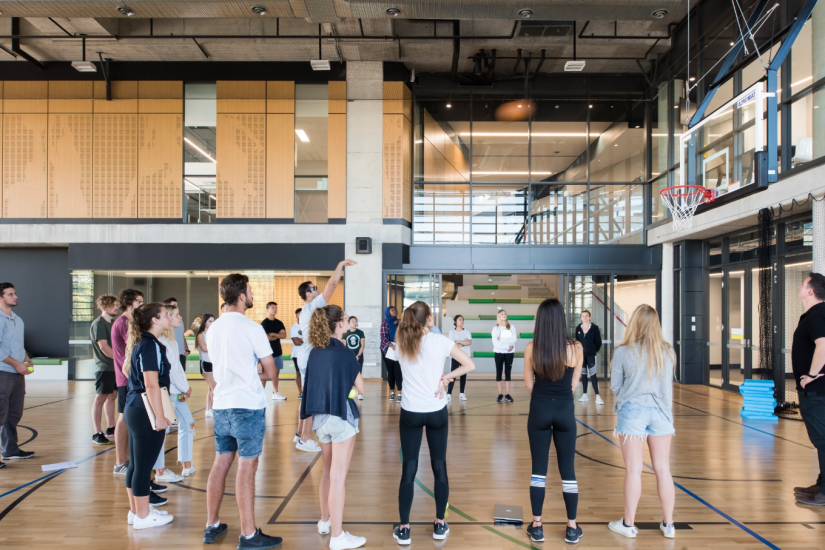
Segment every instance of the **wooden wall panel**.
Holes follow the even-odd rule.
[[[47,114],[34,114],[4,113],[3,118],[3,218],[47,218]]]
[[[93,118],[91,114],[62,113],[51,113],[48,118],[48,218],[92,218],[92,174]]]
[[[139,114],[138,119],[138,218],[182,218],[182,128],[183,122],[181,114]]]
[[[140,113],[183,113],[183,81],[138,81],[138,108]]]
[[[94,114],[93,188],[93,218],[137,218],[137,208],[138,114]],[[137,100],[114,100],[108,103],[135,101],[135,109]]]
[[[292,81],[267,81],[267,113],[277,113],[290,114],[295,112],[295,83]]]
[[[267,82],[263,81],[217,81],[217,113],[266,113]]]
[[[347,126],[347,114],[329,114],[328,123],[328,217],[334,219],[345,219],[347,212]]]
[[[330,81],[328,84],[328,93],[329,113],[334,113],[345,114],[347,101],[346,90],[346,81]]]
[[[412,213],[411,192],[411,156],[412,152],[411,141],[411,122],[403,114],[384,114],[383,119],[383,218],[402,218],[411,222]]]
[[[295,171],[294,114],[267,114],[267,173],[266,178],[267,198],[266,218],[294,219],[294,175]]]
[[[48,108],[48,81],[6,81],[4,87],[3,111],[6,113],[46,113]]]
[[[412,93],[405,83],[401,82],[383,82],[383,110],[384,114],[402,114],[412,121]]]
[[[111,81],[111,101],[106,101],[106,86],[105,82],[95,81],[93,90],[94,104],[94,113],[138,113],[138,81]]]
[[[48,98],[51,100],[84,99],[93,99],[93,81],[50,81],[48,88]]]
[[[266,114],[217,114],[216,147],[219,161],[217,165],[217,218],[264,218],[266,213]]]

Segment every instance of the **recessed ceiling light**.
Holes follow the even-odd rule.
[[[589,105],[589,108],[593,108],[593,105]]]
[[[690,76],[689,81],[693,82],[691,81],[695,81],[695,77],[691,77]]]
[[[734,46],[735,43],[734,42],[730,42],[730,46]]]
[[[666,9],[660,9],[656,10],[651,13],[651,17],[655,18],[656,19],[662,19],[668,14],[668,10]]]
[[[80,72],[97,72],[95,65],[90,61],[73,61],[71,64],[73,68]]]
[[[451,103],[447,103],[446,106],[447,108],[451,108],[452,107]]]
[[[614,144],[614,147],[618,147],[618,144]]]
[[[533,13],[534,12],[530,9],[520,9],[518,13],[519,16],[524,19],[528,19],[532,17]]]
[[[555,105],[555,109],[559,109],[559,105]]]
[[[128,17],[132,17],[135,13],[133,9],[127,6],[120,6],[116,8],[118,9],[117,10],[120,14]]]
[[[267,10],[264,6],[256,5],[250,8],[253,13],[260,16],[264,16],[267,14]]]
[[[386,9],[385,13],[389,16],[392,17],[397,17],[401,14],[401,10],[400,9],[395,7],[391,7],[391,8]]]
[[[329,60],[310,60],[311,68],[315,71],[326,71],[331,70],[331,66]]]
[[[565,63],[564,70],[566,72],[581,72],[585,68],[586,62],[582,60],[576,60],[574,61],[568,61]]]
[[[300,129],[296,129],[295,132],[299,138],[302,142],[308,142],[310,141],[304,130]]]

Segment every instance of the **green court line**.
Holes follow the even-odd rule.
[[[469,521],[478,521],[467,514],[459,510],[450,504],[448,510],[456,513]],[[416,485],[423,491],[431,497],[434,498],[434,493],[428,488],[416,477],[415,480]]]
[[[533,339],[534,337],[534,333],[530,332],[523,332],[519,334],[520,337],[526,339]]]
[[[476,339],[492,339],[492,334],[485,332],[471,332],[471,338]],[[532,339],[534,337],[534,333],[530,332],[522,332],[518,334],[520,338],[528,339]]]

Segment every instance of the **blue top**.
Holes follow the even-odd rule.
[[[16,369],[11,365],[3,361],[9,357],[20,362],[25,360],[24,335],[24,324],[21,318],[12,312],[11,316],[7,316],[4,312],[0,311],[0,371],[18,374]]]
[[[133,347],[130,362],[130,370],[128,382],[128,392],[126,400],[126,406],[141,408],[145,408],[141,395],[146,389],[143,372],[153,371],[158,373],[159,386],[169,388],[170,380],[171,366],[166,356],[166,347],[158,341],[156,337],[148,332],[144,332],[139,342]]]
[[[350,418],[356,419],[360,417],[360,413],[355,403],[348,396],[360,371],[360,365],[351,351],[339,339],[331,338],[327,348],[313,348],[307,359],[306,375],[303,381],[304,387],[304,394],[301,402],[300,419],[315,415],[334,415],[346,421]]]

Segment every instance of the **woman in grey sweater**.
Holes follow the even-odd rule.
[[[638,531],[633,524],[641,492],[644,441],[647,441],[657,481],[658,493],[664,516],[660,528],[666,538],[674,538],[673,512],[675,503],[675,493],[669,462],[671,441],[674,433],[672,410],[672,384],[675,355],[671,346],[663,339],[658,316],[654,308],[643,303],[634,311],[622,342],[615,350],[612,364],[611,385],[616,401],[614,412],[618,413],[617,425],[614,432],[619,438],[626,469],[624,485],[624,517],[618,521],[609,523],[610,530],[630,538],[636,538]]]

